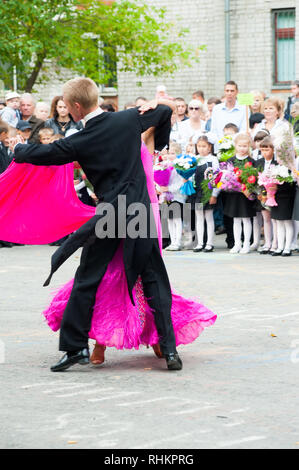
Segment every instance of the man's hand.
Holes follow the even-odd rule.
[[[142,114],[143,114],[148,111],[152,109],[154,109],[158,106],[158,102],[155,98],[154,100],[148,102],[143,104],[143,105],[138,108],[139,113]]]
[[[13,153],[14,153],[14,149],[17,144],[19,143],[24,144],[24,138],[21,136],[19,135],[15,137],[11,137],[9,140],[9,147],[12,152]]]

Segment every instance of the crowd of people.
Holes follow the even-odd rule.
[[[299,163],[297,157],[295,170],[288,168],[288,174],[293,180],[288,179],[276,188],[275,205],[268,206],[265,191],[252,199],[246,191],[225,191],[218,187],[213,188],[207,201],[203,183],[207,176],[207,170],[219,171],[223,154],[229,156],[226,160],[238,169],[248,164],[265,171],[272,165],[283,166],[276,155],[275,138],[281,131],[291,132],[296,146],[296,135],[299,131],[299,80],[291,83],[291,94],[285,102],[273,96],[268,97],[261,91],[252,91],[253,101],[249,108],[238,103],[238,86],[233,80],[225,83],[223,96],[206,98],[202,90],[195,91],[188,101],[181,97],[171,97],[164,86],[157,87],[156,96],[172,103],[172,117],[169,144],[166,148],[157,148],[148,144],[148,133],[144,135],[144,140],[153,155],[153,169],[159,171],[159,165],[170,170],[168,184],[159,184],[156,180],[156,189],[160,204],[161,215],[167,207],[167,220],[164,224],[163,247],[169,251],[190,249],[197,253],[214,251],[214,236],[226,233],[226,244],[231,253],[247,253],[258,250],[260,254],[289,256],[298,249],[299,215],[298,169]],[[13,158],[9,145],[10,138],[21,135],[25,142],[45,144],[67,137],[83,128],[83,123],[74,121],[61,96],[54,97],[51,104],[36,100],[29,92],[22,95],[10,91],[0,105],[0,174],[6,170]],[[97,199],[81,168],[75,165],[74,184],[79,198],[85,203],[95,206]],[[180,159],[196,160],[195,168],[191,175],[178,170]],[[100,104],[103,111],[114,112],[118,110],[114,103],[100,98]],[[148,101],[146,97],[139,97],[125,105],[125,109],[139,106]],[[190,207],[190,218],[184,218],[186,204]],[[12,247],[13,243],[1,241],[0,247]],[[261,247],[261,238],[265,241]]]

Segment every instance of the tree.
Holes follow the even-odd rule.
[[[13,68],[16,67],[18,76],[18,89],[30,92],[38,79],[45,78],[40,75],[41,71],[50,60],[52,67],[65,67],[92,78],[98,83],[105,84],[115,76],[115,63],[121,71],[133,71],[139,76],[151,74],[155,75],[174,72],[181,66],[189,66],[198,59],[199,52],[204,46],[194,48],[186,45],[183,41],[188,31],[184,29],[177,30],[175,24],[166,21],[166,9],[154,7],[137,0],[20,0],[0,0],[0,28],[1,32],[0,49],[0,73],[6,83],[11,79]],[[175,37],[177,41],[171,42],[169,37]]]

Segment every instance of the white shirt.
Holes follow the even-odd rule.
[[[183,153],[186,147],[189,143],[191,138],[194,145],[199,137],[204,133],[205,129],[205,121],[200,121],[200,129],[194,129],[191,125],[191,120],[189,119],[187,120],[178,122],[173,126],[171,135],[169,140],[173,140],[179,143],[182,147]]]
[[[271,136],[275,136],[275,133],[278,128],[281,128],[281,126],[284,126],[286,130],[288,130],[290,126],[288,122],[289,121],[284,120],[279,118],[279,119],[276,120],[274,125],[270,131],[269,131]],[[255,127],[254,132],[253,139],[256,134],[259,131],[266,129],[266,120],[264,119]]]
[[[247,132],[246,113],[246,106],[242,105],[239,105],[236,100],[235,106],[231,109],[227,109],[226,103],[222,103],[215,105],[212,112],[211,123],[211,132],[217,135],[218,140],[223,137],[223,130],[225,126],[229,123],[235,124],[238,128],[240,132]]]
[[[88,121],[89,120],[103,113],[104,112],[99,106],[97,109],[87,114],[83,119],[83,120],[85,123],[85,125]]]
[[[272,163],[272,158],[271,160],[267,161],[269,160],[265,160],[264,168],[264,172],[268,172],[266,171],[270,169],[269,168]]]

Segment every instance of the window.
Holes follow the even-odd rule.
[[[274,51],[275,55],[274,66],[274,85],[287,85],[296,78],[295,75],[295,9],[273,10],[274,34]]]

